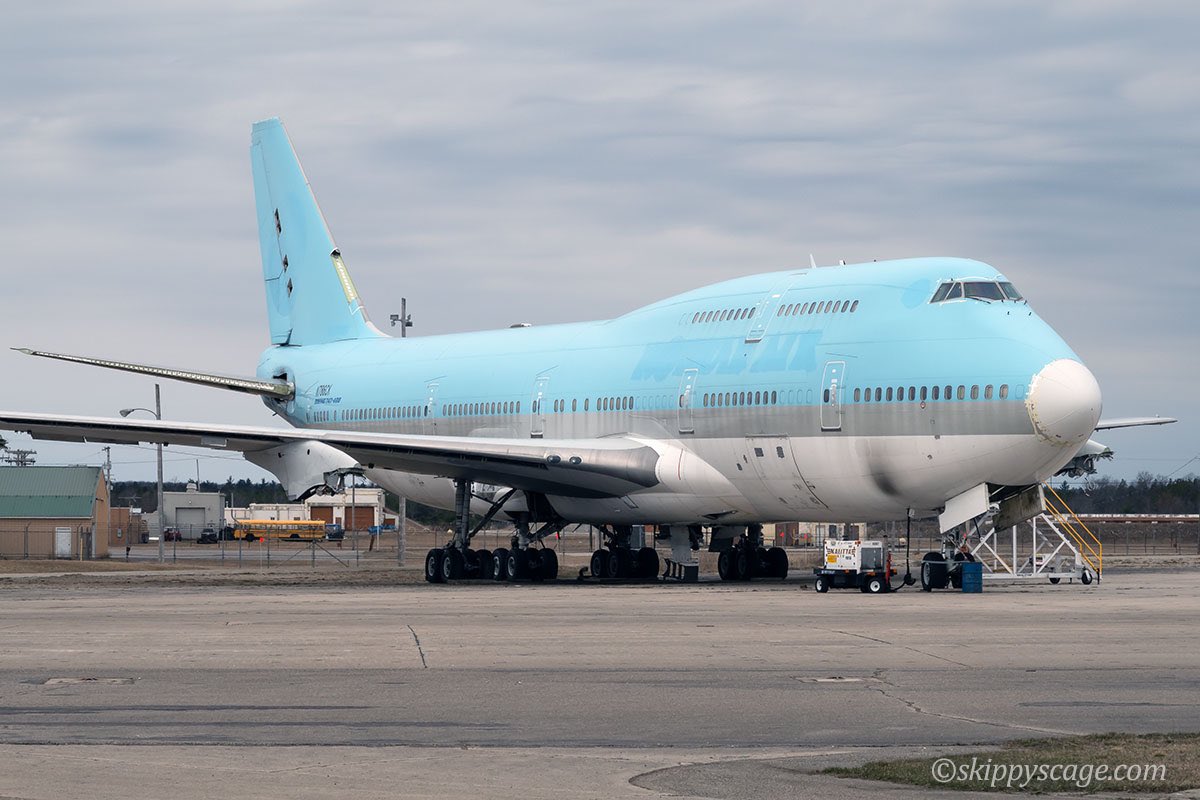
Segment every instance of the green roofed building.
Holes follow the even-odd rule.
[[[54,467],[50,466],[28,466],[24,467],[0,467],[0,558],[87,558],[108,557],[109,493],[102,468],[89,466]]]

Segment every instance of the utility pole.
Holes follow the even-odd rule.
[[[156,448],[157,472],[157,497],[159,526],[158,547],[158,560],[160,564],[165,563],[165,546],[163,530],[164,512],[163,470],[162,443],[157,443]],[[155,418],[161,422],[161,404],[160,385],[155,383]]]
[[[36,451],[20,449],[10,449],[5,451],[6,455],[0,456],[0,461],[14,466],[21,467],[31,466],[36,463]]]
[[[399,498],[398,543],[397,566],[404,566],[405,560],[406,536],[406,518],[407,514],[406,499],[402,494]]]

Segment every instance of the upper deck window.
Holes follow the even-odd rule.
[[[967,281],[949,281],[941,283],[931,298],[930,303],[935,303],[966,298],[976,299],[989,302],[998,301],[1020,301],[1024,299],[1011,283],[1003,282],[976,280]]]

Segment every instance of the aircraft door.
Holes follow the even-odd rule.
[[[678,429],[680,433],[694,433],[693,405],[698,369],[688,369],[683,372],[680,384],[678,402]]]
[[[544,435],[545,427],[545,414],[543,406],[547,392],[547,388],[550,376],[544,375],[536,378],[530,402],[531,425],[530,434],[531,438],[540,438]]]
[[[844,389],[844,379],[845,361],[832,361],[826,363],[822,381],[821,406],[820,416],[821,420],[821,427],[823,431],[840,431],[842,426],[842,418],[841,399]]]
[[[423,410],[424,416],[422,428],[426,433],[433,434],[437,434],[437,429],[435,411],[439,384],[435,382],[427,384],[427,400]]]
[[[745,338],[745,343],[753,343],[761,341],[771,320],[778,312],[779,305],[787,291],[800,280],[801,276],[792,275],[775,285],[772,289],[754,308],[750,327]]]

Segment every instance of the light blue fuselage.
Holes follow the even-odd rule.
[[[1034,482],[1046,479],[1075,453],[1070,449],[1031,448],[1027,458],[1013,458],[1012,441],[1036,438],[1025,402],[1029,384],[1048,363],[1079,358],[1024,301],[929,301],[941,281],[952,279],[1006,280],[993,268],[974,260],[925,258],[752,275],[677,295],[611,320],[403,339],[383,336],[299,347],[277,346],[264,351],[257,373],[264,378],[285,374],[296,384],[295,400],[283,407],[268,403],[299,427],[439,435],[580,438],[619,434],[674,440],[702,456],[733,481],[773,476],[736,461],[747,439],[786,440],[799,467],[796,477],[807,484],[804,503],[785,497],[772,512],[783,517],[839,518],[850,499],[859,515],[933,506],[945,500],[947,486],[923,494],[922,469],[986,464],[989,439],[1006,453],[994,459],[994,474],[964,474],[960,484]]]

